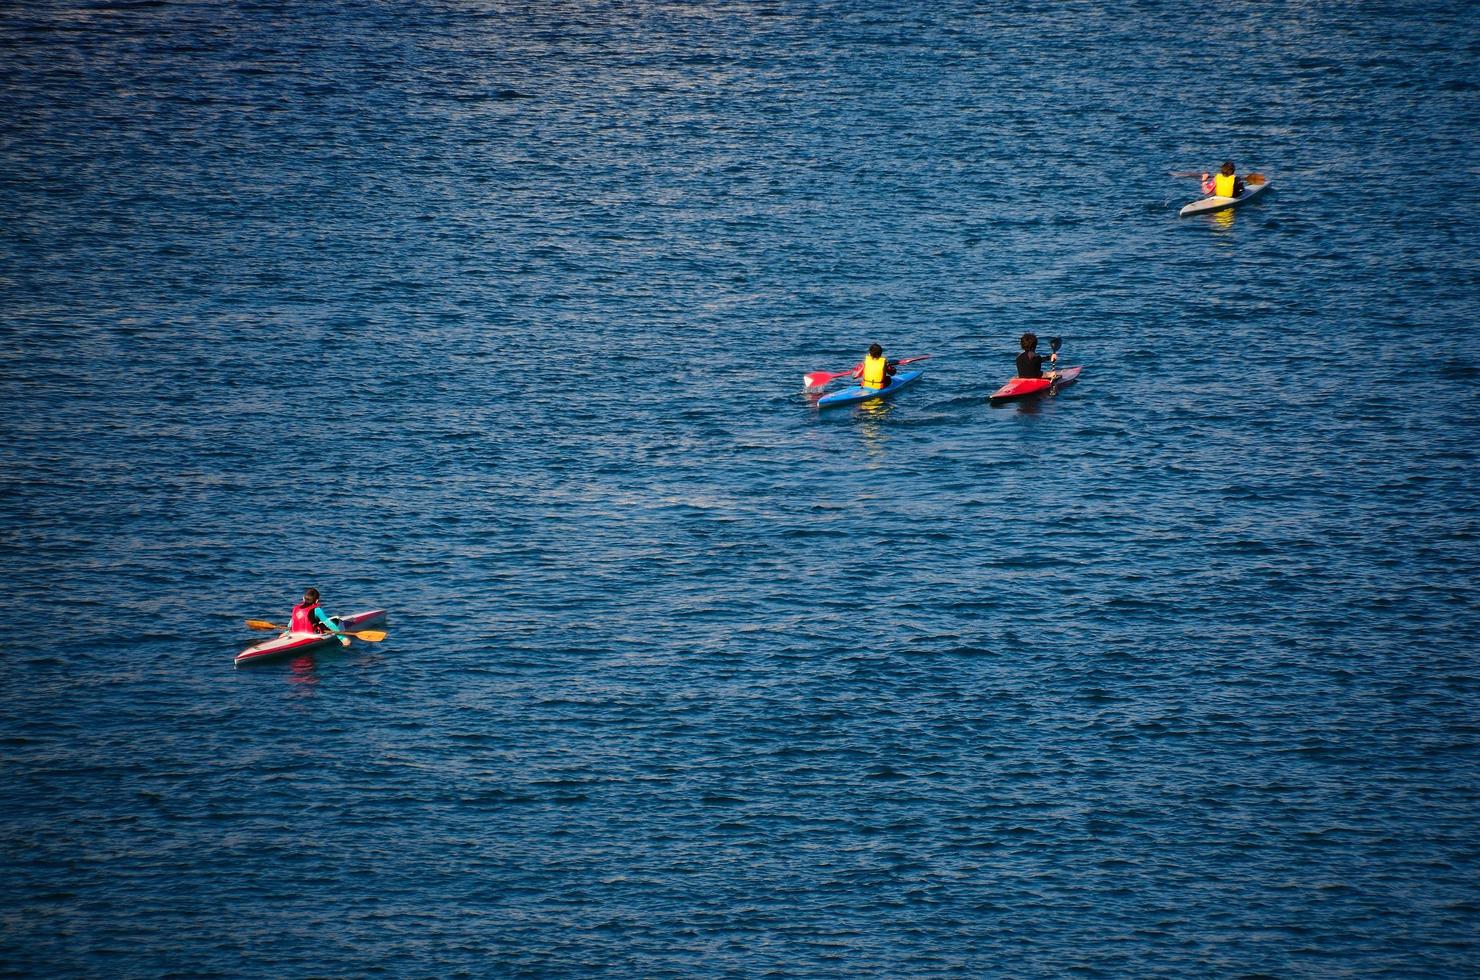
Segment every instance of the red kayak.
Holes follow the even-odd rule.
[[[1041,378],[1013,378],[987,398],[989,403],[994,406],[1047,393],[1051,395],[1061,388],[1073,383],[1080,374],[1082,367],[1077,366],[1061,369],[1056,378],[1046,376]]]
[[[253,645],[236,656],[235,666],[280,659],[287,656],[301,654],[330,645],[348,645],[348,640],[332,633],[303,633],[288,631],[275,638]],[[381,609],[343,617],[331,617],[341,630],[353,631],[384,623],[387,613]]]

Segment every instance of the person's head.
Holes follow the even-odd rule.
[[[1031,351],[1035,349],[1039,340],[1033,332],[1027,332],[1022,335],[1020,342],[1023,351]]]
[[[1226,176],[1231,176],[1235,174],[1235,164],[1231,161],[1227,161],[1223,163],[1220,173]]]
[[[883,356],[883,350],[880,344],[874,343],[869,347],[868,352],[869,356],[876,358]]]
[[[303,605],[312,605],[318,603],[320,596],[318,591],[314,588],[310,587],[305,590],[303,597]]]

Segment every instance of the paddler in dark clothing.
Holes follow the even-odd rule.
[[[331,619],[319,606],[320,595],[315,588],[307,588],[301,603],[293,607],[289,629],[293,632],[313,632],[320,633],[335,632],[338,628]]]
[[[1027,332],[1019,339],[1023,351],[1017,355],[1016,363],[1017,377],[1022,378],[1040,378],[1044,377],[1042,369],[1042,357],[1036,350],[1038,339],[1035,333]],[[1056,363],[1057,353],[1053,352],[1050,359],[1051,364]],[[1051,372],[1050,377],[1054,376],[1055,372]]]
[[[862,387],[874,389],[882,389],[888,386],[897,371],[895,364],[884,359],[882,346],[874,342],[869,348],[868,352],[857,373]]]

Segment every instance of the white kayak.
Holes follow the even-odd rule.
[[[348,647],[349,639],[333,633],[288,632],[249,647],[236,656],[234,663],[238,667],[248,664],[262,662],[305,653],[327,646],[337,644]],[[330,618],[343,630],[354,631],[370,626],[384,624],[387,614],[386,610],[378,609],[350,616]]]
[[[1187,216],[1196,214],[1214,212],[1240,206],[1258,197],[1272,185],[1268,180],[1262,183],[1246,185],[1244,193],[1237,197],[1210,196],[1188,204],[1180,210],[1179,216]]]

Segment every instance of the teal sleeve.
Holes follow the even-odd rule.
[[[314,612],[317,619],[320,623],[332,631],[338,632],[340,629],[322,609],[315,609]]]

